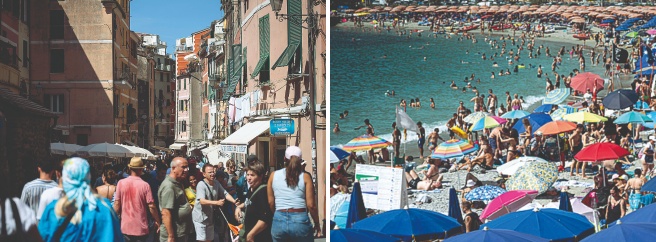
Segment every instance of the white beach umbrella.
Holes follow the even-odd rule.
[[[151,157],[153,157],[156,156],[149,151],[143,148],[135,146],[132,146],[120,144],[115,144],[117,145],[125,148],[129,150],[136,156],[144,158]]]
[[[89,156],[94,157],[92,156],[107,157],[132,157],[135,155],[133,152],[126,148],[118,145],[106,143],[100,143],[96,144],[93,144],[83,147],[76,151],[76,153],[82,156]]]
[[[51,154],[55,154],[64,155],[71,156],[69,155],[75,154],[78,149],[82,148],[83,147],[75,144],[59,143],[50,143]]]
[[[498,167],[497,166],[497,171],[499,174],[506,175],[510,175],[510,176],[514,175],[519,168],[529,163],[534,162],[549,162],[541,158],[529,156],[525,156],[513,160]]]

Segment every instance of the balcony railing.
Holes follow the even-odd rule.
[[[193,46],[176,46],[176,51],[193,51]]]
[[[164,71],[171,71],[171,65],[159,64],[160,65],[155,65],[155,69],[157,70]]]

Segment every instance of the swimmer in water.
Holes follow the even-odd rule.
[[[427,59],[427,57],[423,57],[425,58],[422,60],[426,61]]]
[[[496,61],[494,62],[493,63],[493,67],[498,67],[498,63]]]

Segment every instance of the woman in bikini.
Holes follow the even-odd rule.
[[[107,170],[103,173],[102,178],[104,185],[98,186],[96,189],[99,195],[110,200],[110,202],[113,198],[114,194],[116,190],[117,174],[113,171],[115,170],[108,169],[110,170]]]
[[[527,120],[526,118],[522,120],[523,125],[524,125],[525,130],[526,131],[519,135],[519,136],[521,139],[520,143],[523,143],[524,148],[525,147],[529,147],[530,141],[532,134],[532,127],[528,119]]]
[[[517,149],[518,143],[519,145],[519,140],[518,138],[519,136],[516,129],[511,129],[509,132],[509,136],[505,136],[507,137],[500,140],[503,143],[507,143],[507,155],[506,160],[507,162],[512,160],[513,154]]]

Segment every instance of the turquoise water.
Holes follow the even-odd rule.
[[[551,71],[552,58],[546,57],[543,48],[541,57],[537,59],[529,59],[527,50],[522,51],[521,58],[517,63],[524,63],[527,67],[516,74],[504,58],[495,58],[500,67],[492,67],[493,62],[488,58],[496,52],[500,53],[501,49],[493,49],[478,32],[474,30],[478,43],[474,44],[471,40],[458,41],[457,37],[445,39],[443,34],[436,38],[427,36],[428,30],[419,38],[415,33],[409,38],[385,32],[381,33],[365,32],[345,27],[335,27],[331,29],[330,98],[331,131],[335,122],[339,123],[342,132],[330,136],[330,145],[342,145],[354,138],[365,133],[365,129],[353,130],[363,124],[363,119],[370,119],[377,136],[391,140],[391,125],[395,120],[395,108],[403,98],[408,102],[407,113],[415,122],[422,121],[428,132],[436,126],[443,130],[447,121],[455,111],[459,101],[464,101],[465,106],[473,110],[473,103],[469,101],[475,94],[469,90],[464,94],[461,90],[465,85],[464,78],[473,75],[481,79],[481,83],[471,82],[483,94],[487,94],[488,89],[492,89],[498,97],[500,104],[505,102],[505,92],[510,91],[511,95],[516,93],[524,97],[526,107],[545,98],[546,77],[537,78],[537,68],[529,69],[528,65],[542,65],[544,73],[549,73],[549,77],[555,85],[555,79]],[[560,74],[568,75],[574,69],[579,67],[577,58],[570,60],[567,52],[563,58],[563,64],[555,70]],[[568,50],[575,44],[558,43],[541,40],[536,40],[534,54],[540,44],[550,48],[552,56],[563,46]],[[602,66],[593,67],[589,58],[589,51],[584,51],[586,58],[586,71],[603,74]],[[422,108],[411,108],[408,101],[419,97]],[[514,74],[507,76],[498,76],[499,70],[509,69]],[[416,133],[408,132],[408,142],[416,140]],[[348,118],[339,119],[339,114],[345,110],[349,111]],[[449,87],[453,79],[460,89],[455,91]],[[384,94],[388,90],[395,90],[396,96],[388,97]],[[434,98],[436,106],[435,110],[430,108],[429,98]],[[488,60],[483,61],[479,53],[486,53]],[[511,46],[510,40],[506,40],[508,50],[517,48]],[[494,79],[489,79],[493,70],[497,75]],[[493,36],[500,44],[499,36]],[[463,65],[460,61],[469,62]]]

